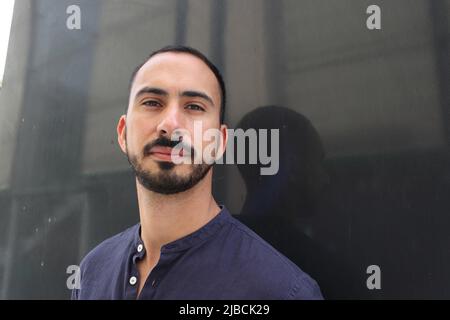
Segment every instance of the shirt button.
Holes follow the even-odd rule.
[[[156,283],[156,280],[153,280],[152,285],[152,287],[155,287]]]
[[[129,282],[131,285],[135,285],[137,281],[137,278],[134,276],[132,276],[129,281]]]
[[[139,244],[137,248],[137,250],[139,253],[142,252],[143,248],[143,245],[141,244]]]

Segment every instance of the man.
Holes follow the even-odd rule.
[[[194,124],[200,122],[204,131],[214,129],[221,133],[220,147],[225,148],[227,139],[227,128],[223,121],[225,102],[225,85],[217,68],[201,53],[194,49],[186,47],[166,47],[151,54],[145,63],[138,67],[131,80],[129,102],[126,115],[121,116],[117,128],[119,146],[128,158],[135,173],[140,219],[140,223],[101,243],[84,258],[81,264],[81,287],[73,291],[72,298],[77,299],[321,299],[322,295],[316,282],[247,227],[232,217],[225,207],[217,204],[212,195],[212,164],[192,162],[175,163],[174,157],[198,156],[207,141],[191,139],[194,133]],[[178,144],[184,144],[181,152],[172,152]],[[173,139],[175,132],[185,132],[177,139]],[[218,151],[216,157],[222,156]]]

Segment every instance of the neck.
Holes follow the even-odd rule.
[[[212,170],[210,170],[206,176],[197,185],[186,191],[171,195],[158,194],[145,188],[136,180],[141,226],[141,236],[148,254],[146,258],[151,259],[159,255],[161,247],[166,244],[181,238],[199,229],[207,223],[219,213],[220,209],[213,197],[211,192],[212,184]]]

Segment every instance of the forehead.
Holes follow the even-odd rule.
[[[219,104],[220,91],[218,81],[214,74],[206,64],[200,59],[188,53],[168,52],[157,54],[145,63],[137,73],[131,89],[132,97],[140,89],[147,86],[156,87],[170,91],[182,91],[193,90],[204,91],[212,96],[215,104]]]

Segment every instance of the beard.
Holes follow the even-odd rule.
[[[132,168],[139,183],[148,190],[158,193],[167,195],[179,193],[187,190],[193,187],[197,184],[204,178],[211,168],[213,164],[189,164],[189,173],[186,175],[181,175],[175,172],[176,164],[164,161],[157,161],[158,169],[154,172],[143,168],[142,161],[139,162],[138,157],[129,153],[127,148],[126,152],[128,160]],[[174,142],[165,138],[159,138],[145,146],[143,152],[143,159],[148,156],[152,147],[157,145],[174,147]],[[194,150],[191,149],[193,155]]]

